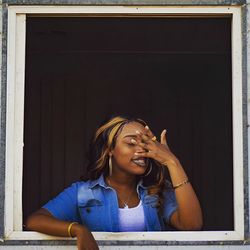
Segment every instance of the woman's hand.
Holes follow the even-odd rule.
[[[29,230],[36,231],[47,234],[56,236],[65,237],[69,237],[68,232],[69,222],[60,220],[51,215],[49,211],[43,208],[42,208],[37,211],[28,217],[26,221],[26,228]],[[73,224],[70,231],[72,236],[77,238],[77,244],[78,250],[99,250],[98,246],[92,234],[87,227],[79,224]]]
[[[146,126],[143,132],[139,131],[136,131],[140,139],[140,142],[135,141],[137,140],[131,139],[132,144],[138,145],[146,150],[145,152],[137,152],[134,154],[143,157],[151,158],[163,165],[165,165],[168,167],[179,164],[179,161],[169,148],[166,138],[166,130],[164,129],[161,134],[161,139],[159,143],[156,139],[156,138],[148,126]]]
[[[77,246],[78,250],[97,250],[99,249],[97,244],[91,232],[85,227],[79,224],[75,224],[72,226],[71,233],[73,237],[77,237]]]
[[[170,219],[172,225],[176,228],[182,230],[197,230],[201,229],[202,225],[202,214],[200,205],[197,197],[194,191],[190,182],[188,182],[188,178],[181,164],[174,154],[170,150],[167,144],[166,135],[166,130],[163,130],[161,134],[161,139],[159,143],[154,135],[146,125],[144,132],[136,131],[138,135],[140,140],[138,141],[131,139],[131,143],[138,145],[144,149],[145,149],[145,152],[136,152],[135,154],[142,157],[146,157],[151,158],[155,160],[161,164],[167,166],[169,171],[172,183],[175,188],[175,192],[178,208],[172,215]],[[185,185],[181,184],[185,181]]]

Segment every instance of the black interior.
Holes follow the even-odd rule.
[[[231,40],[231,18],[206,18],[98,17],[27,17],[26,55],[24,155],[23,192],[23,210],[24,222],[27,215],[40,207],[64,188],[87,172],[84,168],[85,154],[90,139],[98,124],[105,118],[113,114],[126,114],[142,118],[146,121],[158,137],[161,131],[166,127],[168,143],[183,165],[194,187],[201,202],[204,216],[204,230],[234,230],[233,204],[232,117]]]

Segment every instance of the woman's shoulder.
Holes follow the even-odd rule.
[[[80,189],[81,191],[84,190],[89,190],[95,187],[96,186],[105,186],[104,180],[102,176],[97,179],[93,180],[90,179],[78,181],[77,182],[73,182],[70,187],[71,188],[78,190]]]
[[[76,189],[83,188],[89,188],[89,187],[91,184],[91,180],[87,180],[85,181],[77,181],[72,183],[69,187],[70,188]]]

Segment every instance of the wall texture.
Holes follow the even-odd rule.
[[[247,93],[247,108],[250,109],[250,31],[250,0],[243,1],[231,0],[221,0],[215,1],[211,0],[191,1],[183,1],[177,0],[175,1],[157,0],[158,5],[163,5],[167,4],[172,5],[180,4],[185,5],[230,5],[245,4],[244,7],[246,11],[246,18],[244,24],[245,33],[243,38],[246,42],[244,47],[245,61],[245,70],[247,73],[245,76],[248,86]],[[78,0],[53,0],[55,1],[45,0],[41,1],[37,0],[13,0],[5,1],[0,1],[0,16],[2,15],[3,6],[6,7],[6,4],[53,4],[57,5],[64,4],[102,4],[106,5],[111,4],[117,4],[121,3],[125,5],[137,5],[135,4],[151,5],[155,4],[155,0],[146,0],[142,1],[130,0],[125,1],[113,0],[104,0],[94,1],[88,0],[84,1]],[[1,86],[0,91],[0,109],[2,108],[0,115],[0,193],[0,218],[4,218],[2,216],[4,205],[4,196],[2,192],[4,189],[3,175],[4,177],[4,155],[3,151],[5,143],[4,141],[5,133],[5,112],[4,114],[5,106],[5,87],[2,83],[2,70],[6,70],[6,65],[2,65],[2,57],[4,54],[0,56],[0,82]],[[207,246],[206,245],[200,246],[129,246],[101,246],[100,249],[140,249],[144,248],[145,250],[150,249],[154,249],[185,250],[193,249],[198,250],[241,250],[241,249],[245,250],[250,249],[250,245],[240,246],[233,243],[230,245],[224,245],[221,242],[221,245]],[[36,250],[52,249],[57,250],[72,250],[77,248],[73,246],[56,246],[34,245],[25,246],[17,245],[13,242],[9,245],[1,245],[1,236],[3,233],[3,226],[4,222],[0,220],[0,249],[15,250],[19,249]],[[2,46],[2,41],[5,41],[7,33],[4,33],[4,38],[2,31],[2,18],[0,17],[0,49]],[[248,136],[248,155],[250,155],[250,139]],[[248,181],[250,184],[250,171],[248,171]],[[248,121],[250,125],[250,113],[247,117]],[[250,164],[250,156],[248,159],[248,167]],[[248,200],[250,207],[250,196]],[[2,53],[5,49],[4,47],[1,51]]]
[[[250,119],[250,112],[249,114],[250,106],[250,0],[247,0],[246,11],[247,11],[246,26],[246,62],[247,80],[247,84],[248,90],[247,90],[248,116],[248,166],[250,166],[250,156],[249,158],[250,152],[250,138],[249,133],[250,133],[249,129]],[[248,183],[250,183],[250,172],[248,169]],[[248,191],[249,197],[248,202],[249,200],[249,206],[247,207],[250,207],[250,190]],[[248,240],[250,237],[250,233],[249,231]],[[250,220],[249,222],[249,229],[250,227]]]
[[[249,246],[191,246],[187,247],[183,246],[149,246],[145,247],[133,246],[117,246],[113,247],[107,246],[102,246],[101,245],[100,250],[111,250],[109,249],[118,250],[134,250],[138,249],[151,250],[161,250],[165,249],[170,250],[219,250],[249,250]],[[21,246],[5,246],[0,248],[2,250],[52,250],[76,250],[76,247],[72,246]]]

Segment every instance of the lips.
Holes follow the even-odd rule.
[[[141,167],[145,167],[146,165],[146,163],[145,158],[134,158],[136,159],[132,159],[132,163],[133,162],[137,165]]]

